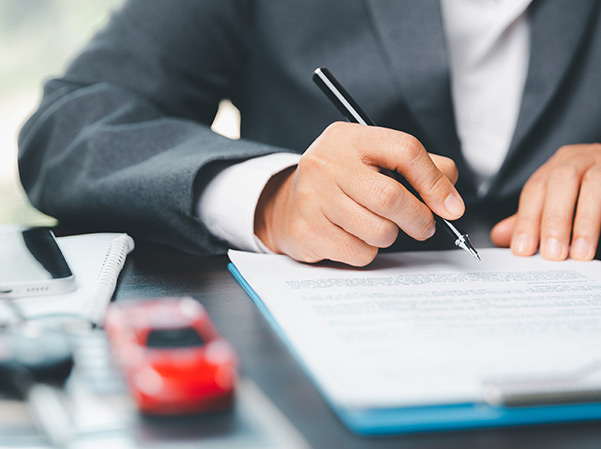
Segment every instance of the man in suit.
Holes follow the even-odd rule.
[[[492,242],[527,257],[539,249],[545,259],[591,259],[595,255],[601,226],[601,106],[601,25],[601,5],[594,0],[525,0],[486,2],[463,0],[351,0],[343,2],[320,0],[203,0],[129,0],[71,64],[63,77],[47,82],[42,103],[19,136],[21,179],[34,205],[63,221],[98,229],[119,229],[191,252],[218,253],[229,247],[280,252],[307,262],[330,259],[361,266],[370,262],[381,247],[426,248],[445,246],[446,236],[436,236],[422,244],[435,230],[430,210],[451,221],[465,214],[468,223],[485,222],[489,227],[504,217],[491,231]],[[312,70],[326,64],[381,128],[335,123],[339,115],[311,82]],[[241,140],[231,142],[208,129],[220,99],[229,98],[241,110]],[[379,172],[383,168],[398,170],[424,198],[427,208],[399,184]]]

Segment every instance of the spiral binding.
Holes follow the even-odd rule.
[[[116,286],[117,280],[125,262],[128,253],[132,251],[134,247],[134,241],[128,234],[120,234],[113,239],[105,257],[102,268],[99,274],[96,291],[93,298],[88,303],[85,314],[93,324],[101,324],[104,318],[105,313]]]

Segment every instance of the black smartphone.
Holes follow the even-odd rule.
[[[66,293],[75,289],[75,278],[56,240],[52,230],[45,228],[31,228],[27,229],[0,229],[0,298],[12,298]]]

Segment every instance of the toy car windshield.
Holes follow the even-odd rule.
[[[199,347],[205,345],[205,341],[194,328],[173,328],[171,329],[156,329],[149,331],[147,338],[146,346],[152,348],[176,348]]]

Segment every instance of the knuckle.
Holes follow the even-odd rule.
[[[410,134],[404,134],[403,145],[403,151],[405,158],[405,164],[411,165],[413,161],[417,160],[422,154],[425,151],[423,146],[417,138]]]
[[[529,232],[532,228],[538,226],[540,216],[531,210],[524,210],[520,211],[515,225],[514,234],[525,233]]]
[[[456,173],[458,172],[458,169],[456,163],[451,159],[446,157],[444,158],[448,166],[449,170],[450,170]]]
[[[585,172],[583,176],[583,182],[594,184],[601,184],[601,165],[594,165]]]
[[[322,133],[323,136],[336,139],[344,135],[348,132],[349,123],[344,122],[340,121],[336,121],[328,125]]]
[[[522,192],[522,197],[537,191],[544,190],[546,187],[546,179],[543,174],[537,171],[530,177],[524,185]]]
[[[554,180],[561,182],[569,181],[579,178],[579,173],[578,168],[572,164],[563,164],[558,166],[557,166],[552,169],[550,175]]]
[[[418,184],[415,186],[421,196],[425,198],[437,196],[441,196],[446,197],[443,192],[449,193],[448,185],[449,179],[440,172],[436,170],[423,175]]]
[[[550,230],[558,231],[563,229],[567,223],[569,218],[568,216],[561,214],[557,212],[546,213],[543,219],[543,223],[545,223],[547,229]]]
[[[557,150],[556,155],[563,158],[564,157],[572,155],[579,147],[579,145],[565,145],[563,146],[562,146]]]
[[[456,180],[458,177],[458,171],[457,167],[455,163],[452,159],[444,157],[442,160],[442,165],[441,170],[448,178],[452,180]]]
[[[585,230],[595,229],[598,228],[599,223],[597,218],[585,212],[581,212],[576,215],[575,224],[575,229],[574,234],[578,233],[579,234],[585,234]],[[586,236],[590,233],[586,232]]]
[[[320,171],[326,166],[326,162],[324,158],[320,155],[319,151],[314,150],[305,152],[301,157],[298,164],[298,168],[299,172],[304,173],[313,173],[318,170]]]
[[[433,218],[430,216],[431,217],[427,220],[423,220],[423,221],[419,226],[417,229],[416,234],[413,236],[416,240],[423,241],[429,238],[430,236],[430,231],[434,225]]]
[[[401,197],[400,187],[386,180],[379,180],[373,184],[373,193],[378,205],[380,209],[386,213],[394,211],[398,206],[400,195]]]
[[[434,154],[430,154],[431,157],[437,166],[442,166],[447,169],[455,169],[456,165],[454,161],[450,158],[445,156]]]
[[[438,192],[444,192],[448,183],[448,179],[441,174],[434,172],[430,177],[426,178],[425,183],[425,189],[431,194],[435,194]]]
[[[398,227],[393,223],[387,220],[380,220],[378,224],[374,227],[373,234],[376,246],[385,248],[393,244],[396,239],[398,235]]]

